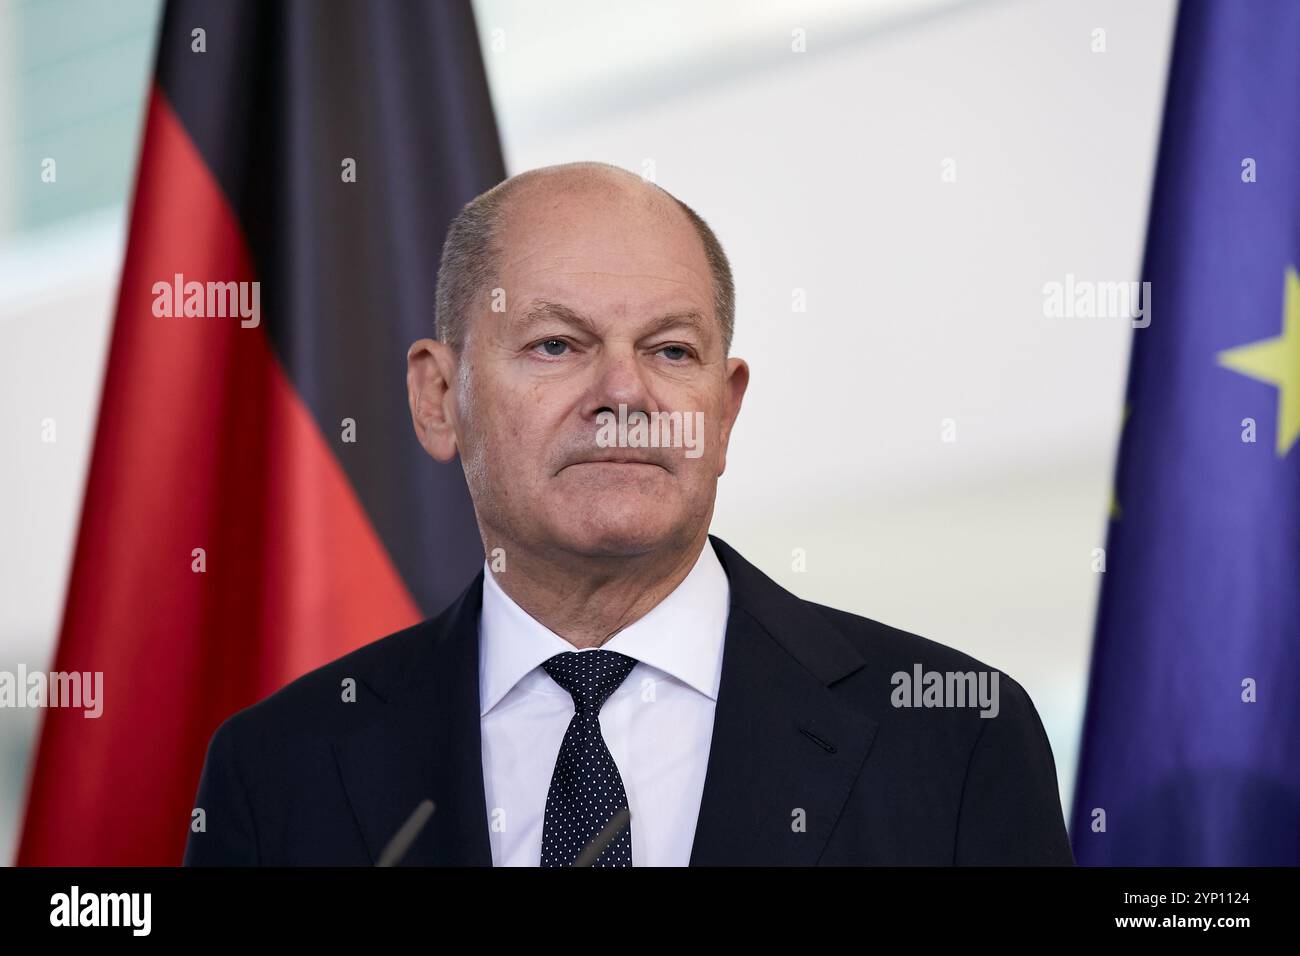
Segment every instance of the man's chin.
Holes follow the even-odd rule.
[[[683,527],[689,523],[690,502],[679,476],[656,466],[632,466],[592,467],[583,466],[564,470],[547,490],[542,503],[550,540],[559,548],[574,554],[595,557],[635,557],[671,547],[684,536]]]
[[[592,503],[558,516],[563,526],[556,529],[555,539],[568,551],[592,557],[634,557],[654,552],[666,546],[675,539],[678,528],[670,519],[672,511],[668,501],[651,501],[643,502],[644,507],[629,507],[630,502],[622,501],[616,506]]]

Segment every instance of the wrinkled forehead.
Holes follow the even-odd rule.
[[[508,299],[508,309],[538,297],[572,306],[631,309],[678,304],[712,314],[712,275],[701,239],[687,216],[668,195],[639,180],[634,184],[599,182],[546,182],[520,190],[506,209],[498,235],[499,277]]]

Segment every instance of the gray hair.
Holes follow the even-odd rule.
[[[435,326],[437,338],[459,352],[465,343],[467,318],[472,314],[484,291],[494,286],[501,251],[498,232],[507,201],[520,183],[539,171],[534,170],[511,177],[467,203],[451,222],[444,242],[437,281]],[[684,212],[699,236],[712,274],[715,313],[720,323],[725,352],[729,354],[734,328],[735,300],[734,283],[728,258],[713,230],[693,209],[657,184],[653,184]],[[635,175],[604,163],[572,163],[546,169],[576,168],[616,170],[630,177]]]

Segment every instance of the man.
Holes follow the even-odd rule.
[[[469,203],[449,228],[438,281],[437,340],[421,339],[408,350],[408,392],[415,431],[424,448],[441,463],[461,456],[487,557],[483,572],[445,613],[323,666],[225,722],[212,739],[196,802],[206,813],[206,830],[189,837],[187,864],[370,864],[398,859],[403,865],[1071,864],[1051,750],[1033,705],[1018,683],[957,651],[860,617],[802,601],[786,592],[708,531],[728,443],[750,375],[745,362],[728,356],[735,311],[730,265],[711,230],[695,213],[661,189],[613,167],[587,163],[538,169],[512,178]]]

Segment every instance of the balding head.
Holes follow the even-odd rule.
[[[562,215],[566,206],[584,203],[621,211],[630,228],[670,230],[686,227],[693,231],[711,279],[713,316],[720,330],[725,353],[729,351],[733,333],[735,307],[734,284],[728,259],[712,229],[694,210],[662,188],[618,167],[598,162],[577,162],[529,170],[506,180],[467,203],[450,224],[443,248],[436,293],[436,336],[458,352],[464,347],[471,317],[492,312],[492,290],[500,287],[500,262],[513,231],[535,217]]]
[[[460,454],[487,553],[496,548],[537,568],[586,566],[595,577],[608,573],[610,560],[692,562],[704,545],[732,426],[749,379],[746,363],[728,355],[733,309],[731,272],[713,234],[696,215],[664,191],[626,172],[594,163],[540,169],[513,178],[474,200],[457,217],[446,242],[438,291],[439,341],[421,339],[408,350],[408,393],[416,435],[439,462]],[[623,427],[625,439],[601,431],[615,414],[678,423],[676,432],[647,444]]]

